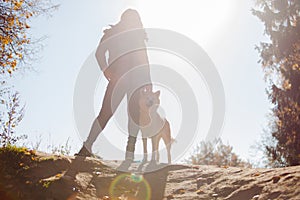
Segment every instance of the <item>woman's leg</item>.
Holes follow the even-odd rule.
[[[127,93],[128,113],[128,132],[129,134],[127,143],[125,159],[128,160],[133,160],[134,158],[134,154],[136,141],[138,133],[140,129],[139,124],[139,97],[140,93],[138,88],[137,90],[133,91]]]
[[[127,142],[126,152],[125,157],[126,160],[130,160],[133,161],[134,157],[135,146],[138,132],[139,132],[139,126],[136,124],[131,120],[129,120],[128,123],[128,130],[129,134]]]
[[[114,113],[125,95],[125,90],[121,88],[116,89],[119,91],[114,91],[115,87],[116,84],[113,82],[109,82],[104,97],[101,109],[99,114],[93,123],[86,141],[84,143],[85,148],[89,151],[91,152],[91,149],[93,144],[97,138],[99,134],[100,134],[107,124],[107,123]]]

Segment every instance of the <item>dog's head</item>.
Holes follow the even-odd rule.
[[[160,95],[160,91],[153,92],[148,90],[141,90],[140,92],[140,96],[139,103],[140,109],[142,109],[144,111],[149,111],[150,107],[152,109],[150,110],[155,109],[155,110],[159,107],[160,101],[159,97]]]

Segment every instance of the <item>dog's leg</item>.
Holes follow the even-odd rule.
[[[158,163],[160,158],[159,151],[159,144],[161,137],[159,136],[160,134],[157,136],[156,137],[155,141],[156,139],[155,153],[156,151],[156,160]]]
[[[156,151],[156,142],[157,144],[156,140],[156,136],[154,136],[151,138],[152,144],[152,153],[151,162],[155,162],[156,163],[155,155]]]
[[[171,154],[170,149],[171,151],[171,143],[167,145],[167,149],[168,159],[168,164],[171,164]]]
[[[167,151],[168,160],[168,164],[171,164],[171,150],[170,152],[171,148],[171,139],[166,139],[168,138],[164,137],[163,138]]]
[[[171,164],[171,150],[172,140],[171,136],[169,122],[168,124],[167,120],[164,128],[162,131],[163,131],[162,136],[164,142],[167,150],[168,160],[168,164]]]
[[[148,156],[147,149],[147,138],[145,137],[142,138],[143,144],[143,146],[144,154],[142,162],[145,163],[147,162],[147,154]]]

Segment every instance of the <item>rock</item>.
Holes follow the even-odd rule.
[[[196,191],[196,192],[198,195],[203,194],[204,194],[204,191],[199,189],[199,190]]]
[[[260,195],[256,195],[252,197],[252,200],[258,200],[259,196]]]
[[[218,194],[212,194],[212,197],[216,198],[217,196],[218,198]]]
[[[254,176],[260,176],[262,174],[258,172],[257,172],[252,175]]]
[[[181,188],[176,190],[175,189],[174,194],[184,194],[185,193],[185,189]]]
[[[196,182],[197,186],[198,189],[205,184],[205,179],[200,177],[201,178],[198,178]]]
[[[14,187],[13,186],[12,184],[9,184],[5,186],[6,189],[10,189]]]
[[[273,183],[277,183],[280,179],[280,176],[274,176],[272,179]]]
[[[8,179],[12,179],[12,176],[10,175],[5,175],[4,178]]]
[[[11,167],[14,163],[7,163],[7,160],[0,159],[0,167],[6,169],[11,169],[5,174],[0,174],[0,185],[4,186],[0,194],[0,199],[19,199],[23,197],[31,197],[31,199],[43,199],[47,200],[62,199],[89,199],[94,200],[99,199],[118,199],[122,200],[127,199],[147,199],[151,193],[151,198],[155,200],[163,199],[167,200],[182,199],[236,200],[285,199],[299,199],[300,178],[300,166],[271,169],[254,169],[229,167],[228,169],[221,168],[214,166],[197,166],[196,169],[192,166],[186,165],[173,165],[165,166],[160,170],[149,173],[140,174],[140,172],[135,174],[116,171],[117,164],[113,161],[99,161],[93,158],[75,157],[62,157],[59,161],[54,155],[52,160],[48,154],[46,157],[39,156],[35,161],[31,160],[29,156],[24,160],[19,160],[27,166],[31,167],[27,170],[13,171]],[[50,187],[41,190],[41,187],[45,181],[51,181]],[[141,163],[132,163],[133,169],[137,169]],[[109,193],[112,188],[114,189],[114,195],[110,196]],[[68,165],[67,159],[71,159],[72,163]],[[6,196],[7,191],[13,198]]]

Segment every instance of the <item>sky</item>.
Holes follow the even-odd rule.
[[[74,118],[73,98],[77,77],[82,67],[86,65],[88,59],[91,65],[95,65],[95,61],[90,61],[91,56],[96,48],[101,37],[103,28],[118,21],[122,12],[127,8],[138,9],[145,28],[160,28],[172,30],[185,35],[200,45],[212,60],[218,71],[224,86],[226,101],[226,115],[221,137],[224,143],[232,145],[234,151],[244,159],[251,159],[250,147],[259,139],[267,122],[267,115],[269,111],[270,105],[265,92],[266,85],[263,79],[263,72],[258,62],[259,58],[255,46],[268,39],[263,35],[264,31],[263,24],[250,12],[254,4],[252,0],[241,1],[237,0],[190,0],[186,1],[178,0],[153,1],[139,0],[113,0],[107,1],[99,0],[80,1],[57,1],[60,5],[59,9],[53,13],[52,17],[41,17],[32,21],[31,26],[31,34],[37,38],[47,35],[47,39],[43,41],[44,47],[40,54],[40,58],[34,65],[35,71],[28,71],[25,75],[14,79],[15,88],[21,93],[23,99],[26,103],[26,110],[25,117],[19,126],[18,131],[27,134],[29,147],[42,137],[42,149],[47,151],[47,146],[63,144],[69,139],[73,153],[79,150],[85,136],[78,132]],[[173,124],[175,138],[180,122],[180,116],[173,113],[180,113],[180,107],[175,103],[176,99],[172,94],[165,91],[161,97],[162,104],[165,114]],[[199,118],[206,121],[202,131],[206,131],[211,115],[211,111],[204,109],[209,106],[209,94],[203,85],[203,80],[198,80],[200,84],[194,84],[194,91],[201,90],[197,97],[203,99],[202,103],[199,107],[201,113]],[[98,81],[94,102],[94,114],[85,118],[85,129],[88,130],[93,118],[100,109],[106,82],[102,80]],[[112,121],[103,135],[112,143],[117,140],[119,150],[124,148],[126,135],[110,134],[105,132],[115,132],[115,125]],[[188,156],[196,144],[203,138],[203,134],[195,139],[184,156]],[[104,158],[119,159],[118,155],[112,152],[104,154]],[[138,152],[141,148],[141,144],[137,143]],[[103,78],[99,70],[99,76]],[[100,151],[95,148],[95,152]]]

